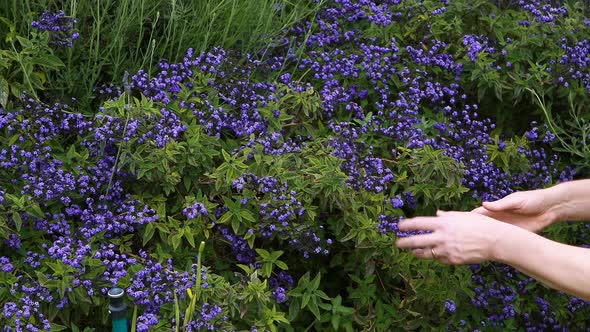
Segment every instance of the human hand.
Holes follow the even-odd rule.
[[[481,214],[469,212],[448,212],[438,211],[436,217],[418,217],[401,221],[398,225],[400,231],[432,231],[431,233],[411,236],[398,239],[396,243],[399,248],[413,250],[415,256],[425,259],[430,259],[434,258],[445,264],[473,264],[495,259],[496,255],[495,246],[497,241],[507,232],[515,228],[512,225],[498,221]]]
[[[499,200],[491,202],[483,202],[482,206],[475,209],[472,212],[484,215],[494,219],[506,222],[537,233],[557,220],[555,209],[558,200],[549,189],[545,189],[537,190],[517,192],[511,194]]]

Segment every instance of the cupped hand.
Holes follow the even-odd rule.
[[[535,190],[529,191],[515,192],[499,200],[491,202],[483,202],[482,206],[477,208],[472,211],[498,220],[503,221],[534,232],[538,232],[553,223],[557,218],[554,209],[556,205],[555,199],[548,190]]]
[[[481,214],[470,212],[448,212],[438,211],[436,217],[418,217],[401,221],[398,226],[401,231],[431,231],[430,233],[411,236],[398,239],[396,243],[399,248],[412,250],[417,257],[427,259],[434,258],[445,264],[475,264],[494,259],[496,242],[507,232],[515,228],[512,225],[498,221]]]

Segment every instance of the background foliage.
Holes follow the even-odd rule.
[[[1,2],[0,75],[0,261],[0,324],[22,330],[109,330],[106,290],[114,286],[126,288],[133,330],[344,331],[448,330],[583,330],[588,324],[588,302],[548,289],[510,267],[494,264],[452,267],[418,259],[396,248],[397,222],[405,217],[433,214],[436,209],[468,210],[517,190],[539,188],[586,175],[588,164],[588,113],[585,106],[590,84],[588,3],[581,1],[217,1],[27,1]],[[567,243],[585,246],[588,230],[584,223],[554,225],[543,235]],[[46,16],[58,30],[40,28],[44,9],[68,14]]]

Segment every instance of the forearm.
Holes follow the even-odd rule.
[[[512,266],[526,274],[551,287],[590,301],[590,249],[581,248],[567,245],[552,241],[533,233],[517,227],[510,227],[510,229],[499,236],[492,255],[492,259]]]
[[[586,180],[579,180],[562,183],[546,189],[546,193],[551,196],[555,203],[552,208],[555,221],[586,221],[590,220],[590,209],[588,208],[590,205],[590,179]]]

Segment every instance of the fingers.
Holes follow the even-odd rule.
[[[482,204],[485,209],[492,211],[497,212],[505,210],[513,210],[518,209],[522,207],[523,201],[518,195],[511,194],[499,200],[491,202],[483,202]]]
[[[414,249],[413,252],[414,256],[421,259],[426,259],[435,260],[442,264],[451,265],[453,264],[449,258],[448,258],[444,252],[439,252],[440,248],[435,248],[436,257],[433,257],[432,250],[429,248],[421,248],[417,249]]]
[[[413,252],[416,257],[423,259],[434,259],[432,252],[430,249],[431,248],[417,248],[419,249],[414,249]]]
[[[433,247],[437,245],[441,242],[439,235],[434,233],[429,234],[417,235],[409,237],[401,238],[396,241],[396,245],[401,249],[417,249],[428,248]]]
[[[407,219],[399,222],[398,226],[400,231],[409,231],[422,230],[433,231],[441,225],[436,221],[436,218],[430,217],[415,217],[417,218]]]

